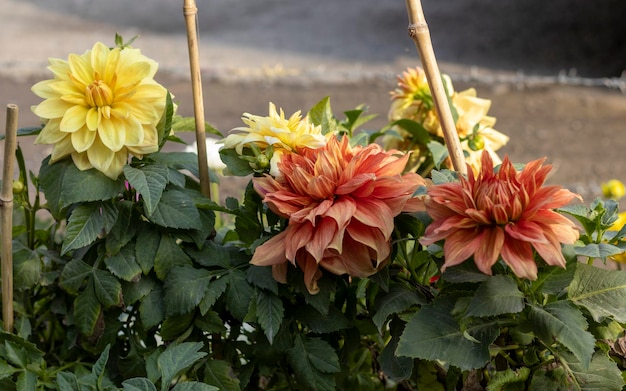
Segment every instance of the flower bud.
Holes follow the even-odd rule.
[[[256,157],[256,164],[257,168],[262,169],[269,167],[270,163],[270,161],[268,157],[264,154],[261,154]]]
[[[25,189],[24,183],[22,181],[18,180],[14,180],[12,186],[13,195],[14,194],[21,194]]]
[[[468,140],[468,144],[469,148],[473,151],[479,151],[483,149],[484,149],[485,144],[484,139],[481,135],[477,134],[475,134]]]

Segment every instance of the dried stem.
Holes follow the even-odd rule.
[[[442,128],[447,147],[454,169],[458,172],[465,175],[467,172],[464,156],[460,143],[446,93],[437,64],[432,44],[428,27],[423,12],[420,0],[406,0],[406,4],[409,18],[408,34],[413,39],[419,53],[432,95]]]
[[[12,332],[14,321],[13,298],[13,269],[12,246],[12,227],[13,205],[13,183],[14,159],[16,146],[18,115],[18,106],[14,104],[7,105],[6,128],[2,182],[2,187],[0,195],[0,210],[1,250],[0,254],[1,258],[2,288],[2,318],[4,323],[4,327],[7,332]]]
[[[206,145],[205,123],[201,76],[199,61],[198,39],[196,18],[197,14],[197,9],[195,0],[184,0],[184,4],[183,9],[186,23],[191,77],[196,131],[196,135],[201,192],[205,197],[210,198],[210,189],[208,165]]]

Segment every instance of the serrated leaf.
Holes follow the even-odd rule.
[[[212,273],[205,269],[197,269],[190,266],[178,266],[170,269],[164,282],[164,288],[165,292],[164,301],[165,316],[171,316],[185,314],[193,310],[203,299],[212,278]]]
[[[204,383],[196,382],[185,382],[183,383],[179,383],[174,387],[172,391],[220,391],[220,389],[216,387]]]
[[[568,291],[568,296],[571,301],[578,305],[585,307],[593,317],[596,322],[600,322],[606,317],[612,317],[616,320],[622,323],[626,322],[626,271],[619,271],[603,269],[580,263],[577,267],[574,277]]]
[[[37,374],[28,370],[21,373],[18,377],[16,385],[16,391],[31,391],[36,389],[37,383]]]
[[[96,203],[79,204],[72,212],[68,220],[66,232],[66,236],[63,241],[61,255],[65,254],[69,251],[86,246],[92,243],[102,234],[108,231],[115,223],[117,216],[117,210],[106,204],[95,202]]]
[[[233,371],[227,362],[220,360],[209,360],[206,364],[204,382],[216,387],[221,391],[240,391],[240,381],[236,377],[232,376]]]
[[[20,291],[34,287],[41,279],[42,266],[42,262],[41,258],[37,252],[26,248],[15,250],[18,246],[14,241],[13,262],[13,285],[15,289]]]
[[[299,306],[293,313],[294,317],[306,325],[315,333],[329,333],[349,328],[351,327],[351,323],[341,311],[334,306],[330,306],[325,314],[320,313],[317,309],[306,306]]]
[[[102,309],[93,289],[93,283],[91,279],[86,289],[77,296],[74,302],[74,315],[76,323],[81,333],[88,336],[93,335],[97,321],[101,315]]]
[[[226,305],[228,309],[234,317],[241,321],[244,319],[248,311],[249,305],[254,293],[254,289],[246,280],[245,275],[242,271],[236,270],[232,270],[228,276],[229,282],[226,291]]]
[[[246,272],[246,278],[249,283],[259,288],[267,290],[277,295],[278,293],[278,284],[276,280],[272,277],[272,271],[270,267],[266,267],[251,265]]]
[[[63,206],[60,201],[62,190],[64,176],[68,168],[72,163],[70,159],[65,159],[50,165],[50,156],[47,156],[42,162],[39,172],[40,184],[46,199],[48,207],[51,213],[56,220],[61,220],[64,218],[63,213]]]
[[[177,244],[174,238],[166,234],[162,234],[157,253],[154,260],[154,269],[159,279],[164,281],[170,269],[177,266],[191,265],[191,260]]]
[[[98,379],[99,385],[104,375],[105,371],[107,362],[109,357],[110,345],[107,345],[100,355],[99,357],[92,367],[92,375]]]
[[[122,297],[121,282],[107,271],[101,270],[95,270],[92,276],[93,285],[95,294],[98,300],[105,308],[109,308],[113,306],[120,306],[123,304]]]
[[[196,362],[208,354],[200,351],[204,345],[199,342],[185,342],[177,345],[171,345],[158,357],[157,364],[161,374],[161,390],[164,391],[169,389],[171,383],[178,373],[188,368]]]
[[[20,370],[11,366],[4,361],[0,361],[0,379],[4,379],[11,376],[15,373],[19,371]]]
[[[135,260],[135,244],[132,243],[123,247],[117,255],[105,258],[105,263],[109,271],[114,275],[126,281],[133,281],[140,277],[142,270],[138,263]]]
[[[550,303],[543,307],[539,306],[531,306],[530,316],[531,324],[534,332],[545,344],[549,346],[556,340],[572,352],[583,366],[588,366],[594,351],[595,343],[595,339],[592,334],[587,331],[588,326],[586,320],[580,310],[571,303],[564,301],[559,301]]]
[[[135,281],[130,282],[122,283],[122,287],[125,305],[132,305],[137,301],[141,300],[151,292],[155,288],[156,282],[155,278],[151,276],[143,276]]]
[[[517,284],[513,279],[507,276],[495,275],[480,284],[468,306],[466,313],[467,316],[475,316],[479,317],[492,316],[508,313],[518,313],[522,311],[524,307],[524,294],[518,289]]]
[[[124,168],[124,174],[130,185],[136,189],[143,199],[145,211],[147,216],[151,216],[160,200],[161,196],[169,181],[169,170],[167,167],[158,165],[146,165],[139,169],[127,165]]]
[[[164,318],[164,313],[162,297],[162,289],[159,287],[155,287],[141,302],[139,306],[140,319],[145,330],[148,330],[162,322]]]
[[[560,355],[560,359],[564,361],[567,365],[566,370],[572,375],[575,380],[569,389],[584,391],[622,391],[624,384],[624,380],[616,362],[612,360],[602,351],[599,351],[594,354],[588,367],[581,364],[574,355],[564,352]]]
[[[414,305],[421,305],[426,304],[425,300],[413,290],[408,289],[402,286],[396,284],[391,286],[388,293],[377,296],[375,304],[376,311],[372,319],[372,320],[380,332],[390,315],[403,312]]]
[[[212,308],[215,303],[221,296],[225,292],[229,282],[229,278],[221,277],[211,281],[208,286],[206,290],[205,295],[199,305],[200,311],[203,316]]]
[[[124,391],[158,391],[154,385],[151,381],[146,378],[134,378],[123,381],[122,386]]]
[[[277,295],[266,292],[262,290],[257,290],[256,301],[257,311],[256,311],[259,323],[271,345],[273,343],[273,339],[279,331],[284,315],[284,310],[282,300]]]
[[[404,329],[404,322],[403,322],[397,320],[390,322],[390,328],[391,339],[388,344],[384,348],[378,358],[378,362],[380,363],[381,369],[389,379],[398,384],[408,378],[412,374],[414,365],[414,360],[408,357],[398,356],[396,354],[397,347],[401,333]]]
[[[341,371],[338,358],[334,349],[326,342],[318,338],[306,339],[300,335],[297,335],[294,341],[294,345],[287,353],[292,367],[297,376],[304,384],[308,389],[322,391],[330,391],[335,389],[335,379],[331,374]]]
[[[470,262],[466,262],[446,269],[446,270],[442,275],[443,280],[448,281],[454,283],[476,283],[486,281],[489,279],[489,276],[479,271],[475,264]]]
[[[70,294],[77,295],[84,281],[92,272],[93,267],[78,259],[74,259],[65,265],[61,274],[60,281],[60,286]]]
[[[408,119],[401,119],[391,123],[390,126],[398,126],[408,132],[411,136],[413,142],[423,145],[427,145],[430,140],[431,142],[431,133],[427,131],[421,123]]]
[[[224,148],[219,151],[220,158],[224,164],[227,166],[226,170],[230,175],[244,177],[250,175],[254,173],[254,169],[250,165],[248,161],[240,158],[240,156],[234,148]]]
[[[135,259],[141,268],[144,274],[148,274],[152,269],[158,252],[160,247],[161,238],[161,234],[148,225],[146,223],[138,232],[136,242],[141,244],[135,247]]]
[[[591,243],[584,246],[578,246],[574,247],[574,251],[575,251],[577,255],[586,256],[588,257],[604,259],[610,256],[623,253],[624,250],[614,245],[606,243]]]
[[[117,254],[121,248],[130,242],[135,235],[137,230],[137,224],[133,214],[134,203],[127,200],[123,200],[116,203],[115,206],[118,211],[115,223],[109,232],[106,237],[106,251],[111,254]]]
[[[499,327],[496,321],[477,322],[468,326],[463,331],[452,314],[454,306],[454,298],[440,297],[431,304],[422,307],[418,312],[413,315],[407,324],[398,344],[397,355],[428,360],[440,360],[464,370],[470,370],[484,366],[490,360],[489,346],[499,334]],[[468,334],[481,343],[471,342],[463,333]]]
[[[158,225],[169,228],[184,229],[200,229],[202,226],[199,213],[192,199],[185,193],[181,191],[173,189],[169,189],[164,191],[153,213],[149,217],[150,221]]]
[[[63,207],[76,203],[98,201],[111,199],[115,197],[124,190],[124,183],[123,179],[112,180],[101,172],[95,169],[91,169],[83,171],[79,170],[75,165],[71,164],[67,168],[62,180],[62,187],[59,202]]]
[[[440,169],[443,162],[448,157],[449,153],[446,147],[442,144],[436,141],[428,141],[427,146],[430,151],[432,155],[435,166],[438,169]]]
[[[81,387],[76,376],[72,373],[64,372],[59,372],[56,377],[56,381],[59,391],[81,391]]]
[[[198,158],[195,153],[185,152],[159,152],[150,155],[150,158],[157,163],[162,164],[177,170],[186,170],[195,176],[199,178],[198,165]]]
[[[317,103],[308,111],[307,116],[312,124],[321,126],[322,134],[327,134],[333,132],[337,127],[336,121],[333,115],[330,103],[330,97],[326,96],[321,100]]]
[[[528,367],[522,367],[514,371],[510,367],[502,371],[496,371],[489,381],[487,388],[487,391],[495,391],[506,390],[510,387],[515,389],[516,388],[523,387],[531,372]],[[517,385],[514,383],[523,383]]]

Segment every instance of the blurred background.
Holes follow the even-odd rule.
[[[626,96],[626,0],[518,0],[421,0],[441,71],[450,75],[457,90],[475,86],[480,97],[493,99],[490,114],[498,118],[496,129],[510,136],[512,141],[500,152],[509,154],[514,161],[523,162],[546,156],[555,167],[553,180],[591,197],[598,191],[600,182],[616,177],[626,182]],[[289,113],[307,109],[328,94],[337,115],[364,102],[372,112],[380,115],[369,127],[383,126],[389,103],[389,91],[395,87],[395,76],[407,68],[420,65],[415,46],[406,33],[407,19],[405,0],[197,0],[200,52],[207,119],[224,133],[240,124],[243,111],[265,116],[269,100]],[[32,83],[50,77],[46,69],[48,57],[67,58],[68,53],[82,53],[99,40],[113,47],[115,32],[127,39],[140,35],[133,45],[160,64],[158,80],[176,95],[181,115],[192,115],[187,46],[181,0],[0,0],[0,102],[20,105],[20,126],[35,126],[38,122],[29,109],[40,100],[29,91]],[[25,138],[34,166],[49,151],[32,147]],[[5,111],[0,109],[0,125],[5,123]]]

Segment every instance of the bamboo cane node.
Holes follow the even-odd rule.
[[[3,200],[5,199],[0,198],[0,207],[6,207],[7,209],[12,207],[13,205],[13,199],[7,200]]]
[[[198,9],[196,6],[192,6],[184,5],[183,8],[184,14],[185,16],[198,14],[197,13]]]

